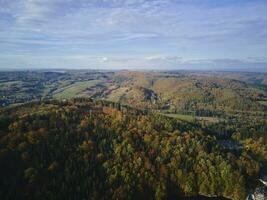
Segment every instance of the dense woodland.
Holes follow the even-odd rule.
[[[226,120],[215,123],[196,122],[192,123],[162,115],[155,112],[140,110],[107,101],[94,101],[87,99],[77,99],[70,101],[42,101],[9,108],[4,108],[0,112],[0,199],[161,199],[177,199],[181,197],[201,195],[208,196],[217,196],[240,200],[245,198],[251,188],[257,184],[257,178],[266,171],[267,152],[266,137],[266,124],[263,117],[259,120],[251,120],[247,118],[244,122],[241,116],[234,116]],[[221,139],[230,139],[241,144],[244,148],[226,148],[221,143]]]

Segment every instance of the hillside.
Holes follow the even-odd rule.
[[[163,115],[192,123],[197,123],[218,138],[228,139],[233,138],[244,141],[249,138],[257,138],[261,137],[267,142],[266,130],[267,118],[267,91],[264,84],[264,78],[266,78],[266,74],[239,72],[216,72],[182,71],[161,71],[155,72],[149,71],[145,72],[131,71],[105,71],[83,70],[67,70],[65,71],[28,71],[0,72],[0,104],[3,108],[22,104],[33,101],[50,100],[56,99],[64,101],[78,97],[91,98],[95,100],[107,100],[115,103],[119,103],[143,110]]]
[[[104,99],[130,105],[142,109],[152,109],[170,113],[195,115],[205,117],[211,117],[224,114],[266,112],[267,98],[267,91],[265,83],[264,85],[265,74],[244,73],[208,72],[204,73],[190,72],[152,72],[118,71],[114,72],[104,71],[81,71],[65,71],[61,72],[37,71],[11,72],[0,72],[0,105],[5,106],[23,103],[36,100],[45,99],[70,99],[76,97],[84,97],[100,99]]]
[[[135,105],[140,108],[151,108],[163,110],[167,110],[171,112],[196,112],[200,115],[215,115],[222,112],[228,113],[233,111],[240,112],[244,112],[265,111],[266,109],[262,102],[266,101],[267,93],[265,90],[252,86],[245,82],[221,77],[199,75],[199,76],[187,74],[166,75],[159,73],[124,72],[115,75],[115,79],[120,86],[106,97],[108,98],[116,96],[119,102],[131,105]],[[123,89],[126,92],[117,92]]]
[[[254,155],[264,155],[263,148],[253,152],[247,147],[237,151],[223,148],[218,140],[203,129],[197,124],[190,123],[156,114],[149,113],[111,102],[101,101],[94,102],[87,99],[77,99],[73,101],[60,102],[56,101],[44,101],[37,103],[31,103],[11,108],[2,109],[0,113],[0,193],[1,199],[169,199],[199,195],[210,196],[222,196],[234,199],[243,199],[263,168],[263,161]],[[252,148],[256,141],[250,141]]]

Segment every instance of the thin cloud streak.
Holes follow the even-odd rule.
[[[190,0],[186,1],[182,0],[93,0],[89,1],[83,0],[12,0],[0,0],[0,50],[2,62],[0,67],[12,67],[20,65],[20,61],[30,66],[43,67],[52,65],[64,67],[65,61],[71,55],[87,55],[103,58],[116,58],[118,61],[107,59],[104,64],[111,67],[120,66],[124,68],[136,66],[151,68],[153,66],[164,69],[178,67],[186,64],[190,67],[203,67],[204,60],[215,61],[211,67],[234,67],[234,64],[245,68],[250,64],[252,68],[258,65],[262,68],[267,67],[264,61],[248,61],[247,57],[264,57],[267,50],[267,2],[258,0],[252,1],[245,0],[241,2],[223,0],[216,4],[210,0]],[[96,67],[103,67],[103,62],[91,61],[87,64],[87,59],[72,60],[68,64],[77,68],[81,66]],[[145,57],[163,55],[167,58],[182,58],[188,61],[201,60],[201,63],[182,62],[178,59],[151,59]],[[125,64],[124,57],[132,58],[132,64]],[[26,51],[31,53],[26,53],[22,59],[16,56]],[[237,63],[229,62],[237,59]],[[9,59],[11,55],[15,59]],[[59,57],[58,61],[53,57]],[[218,62],[222,59],[226,62]],[[151,62],[159,62],[157,65]]]

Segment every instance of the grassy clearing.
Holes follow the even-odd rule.
[[[207,122],[214,123],[218,123],[220,119],[215,117],[197,117],[197,120],[206,121]]]
[[[191,115],[175,114],[163,114],[162,112],[163,115],[174,118],[185,121],[190,122],[194,122],[196,120],[201,121],[205,121],[211,123],[217,123],[219,122],[219,118],[213,117],[196,117]]]
[[[69,99],[74,97],[78,95],[82,92],[88,88],[92,87],[101,82],[100,80],[92,80],[94,81],[90,81],[76,82],[65,87],[59,89],[55,91],[53,97],[57,99]]]
[[[129,89],[128,87],[121,87],[113,91],[107,96],[107,100],[117,102],[119,102],[122,96],[126,94]]]
[[[44,85],[43,94],[44,98],[45,97],[48,95],[52,95],[63,92],[63,91],[68,88],[67,87],[73,84],[73,81],[69,80],[62,80],[64,81],[60,81],[55,83]]]
[[[265,101],[259,101],[257,102],[263,105],[267,106],[267,100]]]
[[[3,90],[11,89],[11,87],[16,87],[14,86],[20,87],[22,83],[21,81],[9,81],[11,82],[6,82],[0,83],[0,88]]]
[[[174,118],[185,121],[189,122],[193,122],[195,119],[195,117],[190,115],[176,114],[166,114],[164,113],[163,115]]]

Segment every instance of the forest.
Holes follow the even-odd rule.
[[[257,178],[266,171],[267,152],[266,139],[260,135],[254,134],[247,129],[234,132],[232,137],[237,140],[245,141],[244,148],[226,148],[212,131],[218,128],[205,126],[198,123],[190,123],[174,118],[155,113],[137,109],[117,103],[101,100],[96,101],[86,98],[78,98],[67,101],[48,100],[2,109],[0,115],[0,193],[1,199],[176,199],[201,195],[208,197],[223,197],[236,200],[245,199],[249,191],[257,182]],[[235,128],[234,125],[229,124],[225,129]]]

